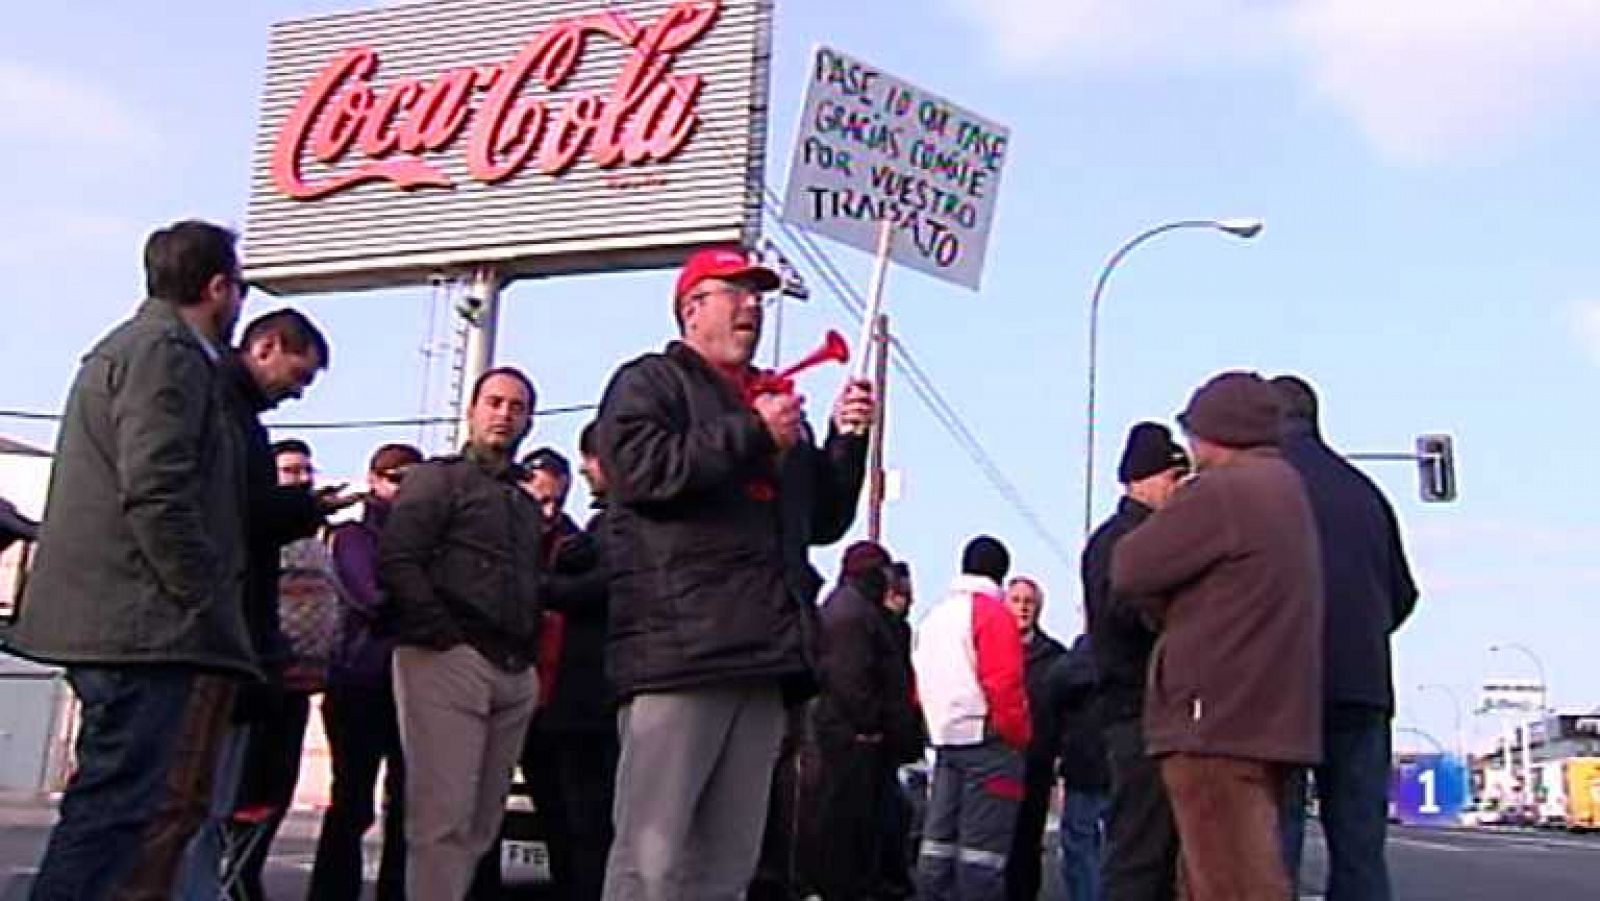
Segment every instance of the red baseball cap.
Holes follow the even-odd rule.
[[[704,248],[693,253],[684,264],[676,283],[675,298],[681,301],[698,283],[709,278],[750,280],[756,291],[764,293],[781,288],[782,281],[776,272],[762,265],[745,250],[737,245],[724,245]]]

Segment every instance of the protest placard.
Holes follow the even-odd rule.
[[[788,182],[783,219],[871,253],[879,247],[880,221],[891,221],[889,256],[891,260],[969,288],[979,287],[1010,131],[966,109],[831,48],[819,47],[815,53]]]

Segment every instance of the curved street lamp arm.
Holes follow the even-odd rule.
[[[1454,725],[1456,734],[1457,752],[1465,757],[1467,753],[1463,729],[1462,705],[1460,695],[1453,686],[1443,683],[1422,683],[1417,686],[1418,691],[1438,690],[1444,692],[1451,700],[1454,710]]]
[[[1165,232],[1187,228],[1221,228],[1221,220],[1177,220],[1150,228],[1128,240],[1112,254],[1104,265],[1097,280],[1091,303],[1091,318],[1096,318],[1103,290],[1112,273],[1126,255],[1142,243]]]
[[[1524,644],[1512,642],[1513,643],[1501,643],[1491,646],[1491,651],[1502,650],[1510,650],[1519,652],[1528,658],[1533,664],[1538,674],[1541,699],[1540,710],[1541,714],[1548,711],[1548,683],[1545,667],[1541,658],[1530,648]]]
[[[1441,754],[1447,754],[1445,745],[1434,736],[1426,731],[1420,728],[1412,726],[1400,726],[1393,729],[1396,734],[1409,734],[1418,736],[1423,738],[1433,745],[1436,750]]]
[[[1086,465],[1084,499],[1084,536],[1092,531],[1092,507],[1095,435],[1096,431],[1096,392],[1098,345],[1098,321],[1103,291],[1113,271],[1132,250],[1148,240],[1169,231],[1190,228],[1213,228],[1248,237],[1259,231],[1259,225],[1253,230],[1236,231],[1221,220],[1209,219],[1189,219],[1168,222],[1145,230],[1125,242],[1108,259],[1097,278],[1091,299],[1088,336],[1088,378],[1086,432]]]

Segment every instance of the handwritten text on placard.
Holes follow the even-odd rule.
[[[1009,138],[1008,130],[956,105],[824,46],[815,56],[790,173],[783,218],[871,253],[876,247],[879,220],[894,222],[892,260],[973,289],[978,286]]]

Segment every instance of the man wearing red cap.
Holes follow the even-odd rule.
[[[803,399],[795,394],[751,393],[759,374],[751,366],[763,325],[762,295],[779,288],[779,277],[735,247],[715,247],[692,254],[678,280],[673,304],[682,339],[625,365],[613,378],[600,405],[597,450],[611,483],[607,553],[622,564],[611,570],[609,661],[618,697],[622,752],[617,779],[616,835],[607,871],[607,901],[730,901],[743,897],[757,862],[773,770],[785,722],[784,708],[815,693],[815,600],[823,581],[806,559],[806,547],[838,541],[853,521],[865,469],[866,431],[875,413],[869,385],[849,383],[834,406],[830,434],[818,448],[804,420]]]

